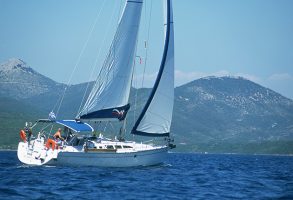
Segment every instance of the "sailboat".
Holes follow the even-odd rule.
[[[129,99],[133,75],[135,54],[136,50],[138,33],[142,8],[143,4],[143,0],[127,0],[109,51],[96,81],[83,107],[74,120],[57,120],[52,112],[49,119],[41,119],[27,129],[32,128],[38,123],[56,124],[64,128],[65,139],[57,144],[44,133],[44,128],[40,131],[36,138],[27,141],[27,131],[21,130],[21,137],[23,141],[19,142],[18,149],[18,158],[23,163],[31,165],[65,165],[88,166],[111,167],[124,167],[156,165],[162,163],[166,158],[169,149],[175,147],[170,139],[170,130],[172,118],[174,95],[174,38],[172,4],[171,0],[164,0],[165,6],[165,15],[164,32],[165,37],[163,54],[158,74],[151,92],[140,114],[136,120],[130,133],[135,135],[166,138],[164,144],[156,144],[140,143],[133,141],[127,141],[120,135],[125,129],[127,114],[130,108]],[[119,121],[122,124],[119,137],[113,139],[105,138],[102,133],[86,137],[80,133],[91,133],[95,131],[90,123]]]

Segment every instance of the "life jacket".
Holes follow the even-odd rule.
[[[20,130],[20,137],[25,143],[27,141],[26,136],[26,134],[24,130]]]

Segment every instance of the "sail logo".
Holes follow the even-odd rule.
[[[123,118],[125,111],[123,110],[119,111],[118,109],[113,109],[112,114],[116,116],[117,116],[118,120],[119,119]]]

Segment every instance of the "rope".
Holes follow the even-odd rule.
[[[112,11],[111,17],[107,26],[106,31],[104,34],[102,42],[102,44],[99,49],[97,55],[96,59],[93,66],[92,65],[91,73],[89,79],[90,81],[93,78],[95,70],[96,69],[98,65],[97,65],[99,58],[101,55],[101,50],[104,45],[105,45],[106,37],[108,34],[109,36],[111,22],[114,18],[114,14],[115,14],[116,7],[114,7],[114,9]],[[81,112],[82,106],[83,105],[85,100],[86,94],[89,88],[90,82],[88,82],[86,88],[81,102],[77,113],[77,117]],[[90,98],[91,99],[92,99],[94,95],[92,94],[90,94],[87,101],[88,103]],[[98,77],[100,77],[101,73],[103,69],[101,69],[99,73]],[[97,77],[96,81],[97,82],[99,78],[98,78]],[[96,84],[97,83],[95,83],[93,87],[94,88]],[[85,105],[87,104],[86,102]]]
[[[146,27],[148,31],[147,32],[147,40],[146,40],[144,45],[145,49],[145,58],[144,67],[143,71],[142,84],[141,88],[143,88],[144,83],[144,79],[147,62],[148,54],[148,49],[147,42],[149,41],[150,31],[151,20],[152,8],[152,2],[151,0],[149,15],[147,20],[147,14],[146,7],[148,6],[145,6],[145,27]],[[138,90],[137,88],[135,95],[135,109],[136,111],[137,104]],[[135,120],[135,114],[136,114],[134,111],[134,122]],[[148,24],[147,26],[147,22],[148,20]]]
[[[148,31],[147,32],[147,38],[144,44],[145,50],[145,58],[144,67],[143,71],[142,84],[141,88],[143,88],[144,83],[144,79],[146,67],[147,64],[148,50],[147,42],[149,41],[150,31],[151,20],[152,8],[152,0],[150,6],[149,16],[147,18],[147,5],[146,5],[145,6],[145,26]],[[135,93],[134,106],[134,115],[133,120],[135,124],[136,116],[137,103],[138,95],[138,88],[137,88]],[[135,134],[132,134],[132,138],[134,141],[135,137]],[[145,5],[146,3],[145,1]],[[148,21],[148,25],[147,23]]]
[[[144,79],[147,62],[148,54],[148,46],[147,44],[149,40],[150,34],[151,17],[152,13],[152,0],[151,2],[149,16],[148,20],[149,22],[147,29],[148,30],[147,35],[147,40],[145,42],[145,57],[144,68],[142,82],[142,89],[144,85]]]
[[[67,86],[71,87],[69,85],[76,70],[80,62],[82,55],[83,55],[86,48],[88,44],[89,40],[96,25],[100,15],[102,9],[104,5],[105,0],[103,0],[103,3],[99,10],[97,14],[94,22],[91,28],[86,40],[80,53],[77,60],[73,70],[64,89],[63,92],[61,100],[58,108],[56,113],[56,117],[58,116],[59,112],[60,109],[64,99],[67,88]]]
[[[119,24],[119,17],[120,19],[121,15],[122,10],[121,12],[122,4],[120,0],[119,7],[119,11],[117,17],[117,27]]]
[[[137,97],[138,89],[136,87],[137,85],[137,80],[132,78],[132,81],[133,82],[134,82],[134,88],[136,88],[135,96],[134,97],[134,111],[133,114],[134,112],[133,117],[133,122],[135,122],[136,117],[137,103]],[[135,63],[134,61],[134,69],[133,76],[132,76],[133,78],[135,73],[136,75],[136,70]],[[135,81],[133,81],[134,79]]]

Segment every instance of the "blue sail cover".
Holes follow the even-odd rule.
[[[70,129],[71,129],[76,132],[93,132],[94,130],[89,124],[74,120],[56,120],[55,122],[58,124],[62,125]]]

